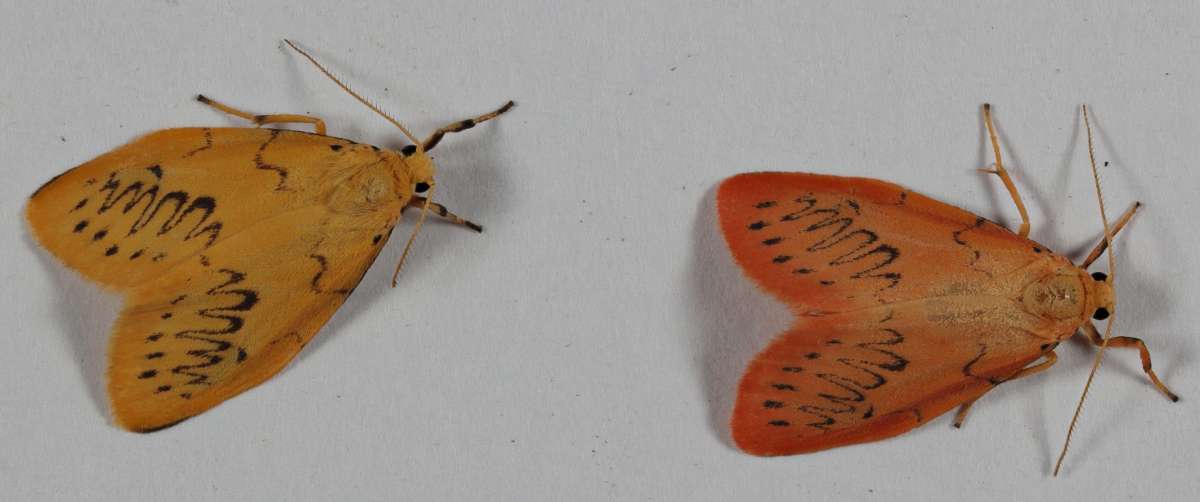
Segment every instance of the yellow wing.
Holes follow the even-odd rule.
[[[115,326],[110,352],[109,393],[116,422],[130,430],[149,431],[165,427],[204,411],[268,379],[287,365],[351,293],[385,242],[384,220],[376,217],[375,225],[364,225],[364,215],[353,217],[333,215],[324,207],[312,207],[279,215],[231,238],[173,268],[170,272],[129,292],[126,305]]]
[[[38,240],[64,263],[95,282],[122,291],[160,275],[197,254],[263,220],[302,207],[323,203],[324,195],[345,176],[381,161],[388,152],[338,138],[291,131],[239,128],[186,128],[156,131],[53,178],[31,195],[26,215]]]
[[[52,179],[31,196],[26,215],[40,243],[65,263],[88,278],[125,294],[125,305],[110,342],[109,393],[116,422],[130,430],[147,431],[165,427],[203,411],[263,381],[283,368],[344,301],[380,251],[407,200],[397,195],[396,154],[346,140],[291,131],[195,128],[157,131]]]

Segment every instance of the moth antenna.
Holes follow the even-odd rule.
[[[411,132],[400,123],[372,103],[355,92],[318,62],[315,58],[305,51],[301,49],[288,39],[284,39],[284,42],[307,59],[326,76],[334,82],[342,89],[364,105],[401,130],[404,135],[414,144],[420,147],[421,143]]]
[[[428,212],[429,206],[433,198],[434,192],[436,187],[430,187],[416,224],[413,231],[408,240],[393,274],[392,283],[392,287],[397,287],[398,276],[417,235],[421,228]]]
[[[1107,259],[1109,267],[1109,272],[1106,280],[1112,287],[1116,273],[1114,253],[1112,249],[1112,232],[1107,218],[1095,159],[1092,133],[1087,106],[1083,104],[1082,112],[1087,134],[1089,157],[1104,230],[1105,243],[1108,248]],[[1093,364],[1075,411],[1062,449],[1056,463],[1053,474],[1057,476],[1069,447],[1072,435],[1094,377],[1102,361],[1104,353],[1109,343],[1115,320],[1115,311],[1108,318],[1102,344],[1096,354]],[[1113,287],[1112,300],[1116,305],[1116,291]]]

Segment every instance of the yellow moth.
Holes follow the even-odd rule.
[[[379,253],[406,208],[420,209],[414,238],[429,210],[456,224],[481,232],[481,227],[459,217],[433,201],[436,168],[427,153],[448,133],[465,130],[510,110],[511,101],[495,111],[440,128],[423,140],[339,81],[306,52],[284,41],[352,96],[401,130],[412,144],[396,151],[326,135],[322,119],[292,114],[254,115],[199,95],[198,101],[261,126],[284,123],[311,123],[314,133],[266,128],[184,128],[155,131],[59,175],[33,192],[25,213],[38,242],[70,268],[124,297],[124,307],[111,332],[107,388],[115,421],[131,431],[156,431],[202,412],[262,382],[285,367],[343,303]],[[412,243],[411,236],[396,269],[397,275]]]

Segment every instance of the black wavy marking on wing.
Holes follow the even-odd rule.
[[[265,162],[263,158],[263,153],[268,146],[277,139],[282,131],[277,129],[272,129],[269,137],[259,148],[254,157],[255,169],[274,171],[279,176],[279,180],[274,190],[277,191],[293,191],[285,185],[289,174],[287,169],[281,166]]]
[[[988,352],[987,344],[979,343],[980,349],[978,354],[972,359],[965,364],[961,370],[964,376],[985,381],[993,385],[997,385],[1004,382],[1004,379],[985,375],[977,375],[973,373],[973,366],[981,360]]]
[[[797,406],[797,410],[814,416],[820,420],[805,424],[819,430],[827,430],[837,423],[837,415],[851,414],[857,415],[862,403],[867,399],[863,392],[880,388],[888,382],[884,372],[897,373],[905,370],[909,361],[889,348],[904,343],[904,336],[897,330],[886,328],[881,330],[887,336],[879,340],[855,344],[856,347],[887,356],[888,360],[883,361],[846,357],[837,358],[837,362],[849,369],[839,373],[825,372],[816,374],[816,377],[847,392],[841,395],[829,392],[821,392],[816,395],[829,403],[816,405],[808,404]],[[874,415],[874,407],[867,402],[867,411],[863,414],[866,419]]]
[[[801,234],[817,233],[817,240],[804,249],[813,253],[826,251],[841,252],[827,263],[833,268],[859,263],[863,267],[849,274],[850,279],[880,279],[888,281],[875,291],[882,291],[897,286],[903,277],[900,272],[883,271],[900,257],[900,249],[885,243],[877,243],[879,236],[875,231],[864,228],[851,229],[861,212],[861,206],[850,198],[829,207],[817,207],[818,200],[809,194],[794,199],[794,203],[801,205],[798,209],[783,215],[780,219],[781,223],[808,224],[800,229]],[[776,263],[784,263],[792,257],[776,257]],[[812,270],[801,268],[794,271],[799,274],[807,274]]]
[[[227,338],[243,329],[245,323],[244,313],[250,311],[259,301],[258,292],[252,289],[234,287],[245,281],[245,273],[227,269],[219,269],[218,272],[226,276],[225,281],[207,291],[206,295],[213,298],[222,306],[201,308],[195,312],[200,318],[222,321],[224,325],[217,328],[183,330],[174,334],[176,338],[194,341],[203,344],[201,348],[189,350],[186,354],[198,360],[196,364],[187,364],[174,367],[171,371],[176,374],[192,377],[185,383],[191,385],[210,385],[208,374],[202,371],[223,361],[227,357],[223,353],[229,350],[234,344]],[[233,297],[232,302],[221,297]]]
[[[188,152],[182,155],[182,158],[188,158],[198,153],[212,148],[214,143],[213,140],[213,133],[211,128],[202,128],[204,143],[203,145]]]
[[[957,244],[971,250],[972,256],[968,264],[971,269],[984,274],[991,279],[992,275],[989,271],[979,268],[977,265],[982,256],[982,252],[967,241],[962,238],[964,234],[982,226],[987,220],[981,217],[978,217],[973,223],[953,232],[952,235],[953,241]]]
[[[128,198],[129,200],[119,207],[123,214],[128,214],[145,201],[140,214],[135,218],[126,235],[133,236],[151,223],[168,204],[170,212],[156,232],[156,236],[163,236],[175,229],[194,213],[198,213],[193,226],[183,237],[184,241],[203,236],[207,236],[204,246],[209,247],[218,239],[223,224],[219,221],[210,221],[218,205],[213,197],[205,196],[193,197],[184,191],[172,191],[160,195],[160,187],[157,183],[147,186],[141,181],[123,184],[117,177],[117,172],[112,172],[108,179],[98,190],[101,194],[107,192],[102,203],[97,207],[96,215],[103,215]],[[154,165],[145,169],[152,171],[161,167]]]
[[[319,266],[319,270],[312,278],[310,284],[310,288],[315,292],[319,294],[332,293],[334,294],[349,295],[353,289],[336,289],[328,290],[323,288],[320,284],[321,279],[328,270],[328,261],[325,256],[317,254],[310,254],[309,257],[316,261]]]

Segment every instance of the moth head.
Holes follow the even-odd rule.
[[[416,194],[427,194],[432,190],[435,184],[435,180],[436,168],[432,160],[422,148],[410,146],[403,150],[405,166],[408,172],[412,192]]]
[[[1115,298],[1113,288],[1106,273],[1096,272],[1090,275],[1092,281],[1091,288],[1092,292],[1091,313],[1092,318],[1098,320],[1103,320],[1109,317],[1115,308]]]

